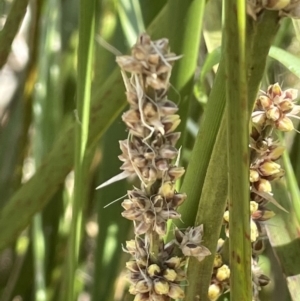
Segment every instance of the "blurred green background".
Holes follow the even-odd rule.
[[[175,66],[171,82],[169,97],[178,104],[181,117],[182,144],[181,158],[182,164],[187,167],[199,127],[202,123],[216,76],[217,66],[220,60],[222,33],[222,2],[217,0],[206,1],[152,0],[102,0],[81,2],[77,0],[0,0],[0,227],[0,301],[43,300],[117,301],[134,299],[127,292],[127,285],[123,277],[127,254],[122,252],[122,244],[132,237],[131,223],[121,217],[121,201],[106,205],[124,196],[127,190],[137,183],[124,180],[99,190],[94,190],[97,186],[120,172],[119,141],[127,138],[126,128],[120,117],[126,106],[125,89],[115,59],[116,54],[128,54],[139,33],[146,31],[155,39],[164,37],[169,38],[172,51],[183,55],[182,61]],[[272,280],[271,284],[262,291],[261,301],[277,301],[300,300],[299,289],[300,259],[300,204],[299,193],[300,171],[300,135],[294,132],[286,136],[287,152],[283,162],[288,176],[274,187],[275,197],[290,213],[279,212],[267,225],[271,246],[265,238],[266,248],[260,260],[261,267]],[[299,88],[300,60],[298,23],[284,17],[272,43],[276,47],[270,52],[261,86],[265,88],[271,83],[279,82],[284,87]],[[75,150],[79,147],[74,128],[83,127],[81,111],[78,106],[78,97],[82,91],[82,86],[91,92],[91,104],[87,138],[84,163],[79,170],[82,175],[81,194],[77,215],[79,230],[72,223],[74,203],[74,166]],[[68,262],[70,254],[77,253],[70,246],[69,238],[79,233],[78,253],[73,262]],[[82,84],[82,67],[86,65],[91,67],[90,80]],[[75,280],[71,296],[68,284],[74,273]],[[85,61],[85,51],[92,51],[91,62]],[[90,22],[96,25],[94,30],[88,30],[83,26]],[[85,42],[84,37],[89,37],[90,46]],[[198,178],[191,185],[198,186]],[[290,299],[294,289],[296,295]]]

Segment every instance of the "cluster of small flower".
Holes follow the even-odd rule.
[[[223,262],[222,251],[224,244],[224,240],[220,238],[218,241],[217,249],[214,260],[213,265],[213,269],[212,273],[211,282],[208,291],[208,297],[210,301],[214,301],[218,300],[219,297],[226,292],[228,292],[230,288],[230,270],[229,266],[225,263]]]
[[[292,18],[300,18],[300,1],[298,0],[247,0],[247,13],[256,20],[257,19],[257,15],[264,9],[272,10],[276,10],[279,11],[280,16],[288,16]]]
[[[293,89],[282,90],[278,83],[268,87],[267,91],[262,93],[256,101],[252,117],[252,130],[250,140],[251,153],[250,154],[250,193],[251,200],[250,204],[251,212],[251,240],[253,243],[253,258],[252,262],[253,278],[253,293],[255,300],[258,300],[258,292],[261,286],[268,284],[268,278],[260,272],[257,263],[258,255],[261,251],[259,246],[262,246],[258,239],[264,233],[263,222],[273,217],[274,213],[266,208],[266,204],[271,202],[283,209],[272,197],[272,191],[271,182],[284,176],[284,171],[278,162],[285,148],[274,140],[273,130],[285,132],[294,130],[293,124],[290,118],[293,117],[298,118],[297,114],[300,112],[300,106],[294,104],[297,97],[297,90]]]
[[[281,178],[285,173],[278,162],[285,149],[284,147],[274,140],[274,130],[285,132],[294,130],[293,124],[290,118],[292,117],[299,118],[296,116],[300,111],[300,106],[294,104],[297,97],[297,90],[293,89],[282,90],[278,83],[268,87],[267,91],[262,93],[256,100],[254,109],[251,117],[252,127],[250,138],[250,173],[249,177],[250,187],[250,215],[251,213],[250,237],[252,244],[252,250],[253,300],[258,300],[258,293],[261,287],[268,284],[269,280],[267,276],[263,275],[258,265],[258,255],[262,252],[264,245],[261,237],[265,236],[263,222],[268,220],[274,216],[274,212],[266,208],[267,203],[271,202],[283,210],[284,210],[276,201],[272,195],[272,190],[271,181]],[[229,211],[226,210],[223,217],[227,236],[229,236]]]
[[[180,132],[174,132],[180,122],[179,116],[175,114],[178,109],[177,105],[167,98],[167,93],[173,62],[180,58],[169,51],[168,40],[164,38],[153,42],[148,35],[142,34],[132,49],[130,56],[119,56],[116,60],[120,67],[125,85],[127,100],[130,106],[129,110],[123,114],[122,118],[128,128],[128,139],[119,142],[122,153],[118,158],[124,163],[121,167],[123,173],[122,177],[136,176],[140,179],[141,187],[128,191],[128,198],[123,201],[122,205],[125,210],[121,215],[134,222],[135,239],[127,242],[125,250],[133,257],[126,265],[128,272],[128,279],[131,284],[129,290],[131,294],[135,295],[135,301],[166,301],[171,298],[176,299],[184,297],[184,291],[179,284],[186,280],[184,269],[186,261],[185,256],[193,256],[200,260],[211,253],[201,243],[203,227],[188,228],[186,232],[176,231],[175,239],[168,244],[164,244],[163,238],[167,230],[167,220],[172,219],[179,219],[180,215],[177,211],[178,206],[182,204],[187,197],[185,193],[178,193],[175,189],[175,181],[184,174],[184,169],[175,162],[180,153],[175,146],[180,136]],[[130,79],[126,73],[131,73]]]

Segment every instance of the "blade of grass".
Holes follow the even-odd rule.
[[[136,42],[137,36],[145,31],[144,23],[143,20],[141,12],[140,3],[136,0],[120,0],[122,1],[118,1],[118,11],[122,26],[125,35],[127,39],[128,46],[132,46]]]
[[[263,15],[261,16],[259,21],[255,21],[251,19],[247,28],[248,31],[247,36],[247,48],[249,49],[248,54],[249,61],[248,64],[248,74],[249,78],[248,83],[248,108],[249,112],[252,112],[254,103],[261,84],[262,76],[266,66],[266,61],[269,51],[277,32],[279,28],[279,19],[277,11],[264,11]]]
[[[230,237],[229,241],[230,259],[230,290],[231,300],[248,301],[252,301],[251,258],[250,223],[249,192],[249,151],[248,147],[249,133],[249,114],[248,110],[246,50],[246,3],[242,0],[229,0],[225,2],[225,31],[226,91],[227,117],[227,132],[228,142],[227,146],[228,158],[228,189],[229,227]]]
[[[3,28],[0,32],[0,70],[6,62],[11,49],[11,45],[13,41],[13,40],[17,33],[24,17],[26,12],[26,10],[29,0],[15,0],[7,17],[6,22]]]
[[[292,54],[287,51],[274,46],[272,46],[269,52],[269,56],[275,59],[285,66],[288,70],[295,74],[299,79],[300,77],[300,58]]]
[[[169,97],[174,100],[178,99],[180,112],[181,123],[178,129],[182,134],[178,144],[183,145],[185,144],[185,131],[191,97],[193,93],[193,81],[196,68],[200,45],[204,13],[206,1],[200,0],[183,2],[179,0],[168,1],[168,29],[167,36],[170,42],[170,49],[178,55],[183,55],[182,59],[175,64],[172,73],[171,82],[174,88],[169,90]],[[184,15],[185,26],[182,26],[181,19],[182,21]]]
[[[104,206],[126,194],[129,184],[125,181],[121,181],[97,191],[95,200],[97,208],[99,231],[97,239],[97,245],[95,257],[95,265],[92,301],[105,300],[109,301],[111,296],[114,291],[114,284],[119,268],[121,258],[120,253],[122,249],[121,247],[125,242],[131,223],[127,220],[121,217],[121,213],[122,209],[120,205],[122,199],[106,208]],[[119,144],[115,142],[126,138],[124,124],[116,120],[113,125],[109,128],[102,141],[103,157],[99,172],[99,179],[98,183],[102,183],[107,179],[119,172],[120,162],[117,157],[120,153]]]
[[[206,76],[208,72],[210,72],[213,67],[214,66],[220,62],[221,56],[221,47],[217,47],[217,48],[212,51],[212,52],[208,54],[202,67],[201,70],[200,79],[199,77],[200,85],[201,85],[204,83],[205,77]]]
[[[36,87],[33,102],[33,124],[35,129],[33,141],[33,151],[35,166],[39,166],[46,154],[50,151],[56,136],[58,132],[61,119],[62,106],[58,92],[60,89],[59,85],[55,85],[55,90],[52,86],[55,82],[53,76],[54,67],[59,75],[59,67],[55,64],[54,57],[55,47],[53,47],[58,41],[57,29],[59,20],[58,15],[59,3],[55,0],[51,0],[43,4],[42,12],[43,20],[40,25],[39,55],[38,66],[38,71]],[[35,301],[43,301],[47,299],[46,286],[46,257],[52,252],[46,252],[46,240],[43,228],[43,217],[41,212],[35,215],[33,219],[32,230],[33,258],[34,262],[35,296]]]
[[[78,57],[77,84],[77,112],[79,120],[76,124],[75,133],[76,131],[75,154],[75,165],[74,170],[75,174],[74,195],[72,206],[72,217],[70,238],[68,252],[67,269],[66,300],[71,301],[75,300],[75,274],[76,269],[78,265],[80,243],[82,234],[82,215],[86,197],[86,186],[85,181],[88,172],[87,163],[89,162],[87,154],[88,150],[89,125],[90,119],[91,95],[92,71],[94,45],[95,27],[95,22],[96,0],[87,1],[81,0],[79,8],[79,34]]]
[[[185,226],[194,224],[195,219],[197,212],[198,205],[207,169],[215,141],[219,128],[225,105],[225,82],[224,80],[225,76],[224,63],[221,61],[213,87],[209,97],[203,122],[201,124],[189,162],[183,183],[180,190],[184,192],[188,193],[188,201],[184,203],[179,209]],[[183,226],[180,220],[177,224],[179,228]],[[194,184],[196,180],[197,185]]]
[[[120,181],[100,190],[96,191],[94,201],[95,202],[98,216],[98,228],[97,243],[95,253],[95,268],[93,274],[92,300],[96,301],[99,300],[114,300],[115,287],[115,281],[120,268],[122,245],[127,236],[130,223],[121,216],[121,205],[122,199],[116,203],[104,208],[104,206],[126,194],[128,186],[127,181]],[[101,145],[100,149],[102,157],[100,163],[98,175],[96,178],[97,183],[103,183],[108,179],[119,173],[120,163],[118,156],[120,152],[118,141],[126,138],[125,127],[121,120],[120,114],[107,131],[101,140]],[[124,26],[121,31],[121,24],[120,20],[108,36],[107,24],[102,26],[99,30],[105,40],[109,42],[125,54],[124,43],[125,38],[123,33],[127,30]],[[115,57],[102,48],[95,59],[96,69],[97,71],[97,66],[101,67],[101,73],[103,70],[113,70],[115,66]],[[132,23],[131,26],[134,30],[133,39],[135,41],[140,30],[137,25],[138,20],[134,19],[129,19]],[[105,77],[105,72],[97,81],[97,85],[101,84],[101,77]],[[113,14],[117,19],[117,12],[110,12],[110,19]],[[131,44],[128,39],[130,35],[126,34],[127,40],[127,44]],[[135,18],[136,14],[132,14],[132,18]],[[101,13],[105,16],[105,10]],[[132,6],[135,3],[131,2]]]
[[[227,152],[225,151],[227,142],[226,129],[226,119],[223,117],[216,143],[209,163],[197,214],[195,222],[196,227],[197,226],[204,223],[204,234],[202,238],[204,245],[210,250],[215,250],[217,241],[220,233],[224,211],[225,210],[227,191],[228,190],[227,183],[227,170],[226,166],[227,158]],[[206,301],[208,289],[211,277],[212,268],[214,259],[214,254],[201,262],[199,262],[192,257],[190,260],[187,273],[189,284],[186,289],[186,300],[194,300],[195,296],[199,296],[200,300]]]

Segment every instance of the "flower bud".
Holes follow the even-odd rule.
[[[275,213],[273,211],[269,210],[259,210],[257,211],[252,214],[252,218],[259,221],[266,221],[270,219],[275,216]]]
[[[283,153],[285,149],[285,147],[283,146],[276,146],[278,145],[270,147],[270,153],[268,154],[268,158],[271,160],[276,160],[280,158]]]
[[[273,103],[269,97],[265,95],[261,95],[258,99],[258,102],[264,110],[266,110],[270,108]]]
[[[279,172],[273,175],[267,176],[266,179],[270,181],[272,181],[276,179],[279,179],[285,175],[285,171],[284,169],[280,169]]]
[[[268,176],[273,175],[279,172],[280,172],[281,166],[278,164],[272,161],[267,161],[263,163],[259,166],[259,169],[263,176]]]
[[[123,112],[122,119],[123,121],[127,123],[135,123],[140,121],[140,115],[138,111],[139,110],[135,110],[131,109],[133,110],[129,110],[124,113]]]
[[[250,226],[250,236],[251,242],[255,242],[256,240],[259,235],[256,223],[251,219]]]
[[[280,85],[277,83],[274,84],[269,86],[268,89],[268,93],[271,97],[272,98],[277,97],[275,96],[280,96],[282,95],[282,91]],[[271,0],[273,1],[268,0],[268,2],[273,2],[277,3],[282,2],[286,2],[290,0]]]
[[[208,299],[211,301],[216,301],[221,295],[222,292],[220,286],[216,284],[212,284],[209,286],[208,293]]]
[[[164,100],[158,104],[158,106],[159,110],[162,115],[170,115],[175,114],[178,110],[178,109],[177,105],[173,102],[169,100]]]
[[[216,253],[215,256],[213,264],[213,267],[216,268],[221,266],[223,262],[222,260],[222,256],[220,254]]]
[[[136,283],[136,288],[135,286],[136,291],[140,293],[145,293],[150,291],[151,287],[149,284],[149,278],[147,282],[145,279],[143,279],[141,280]]]
[[[180,123],[181,121],[179,115],[169,115],[164,117],[163,116],[162,122],[164,125],[164,129],[166,134],[173,132],[177,127]]]
[[[136,262],[135,260],[131,260],[131,261],[126,262],[126,268],[132,272],[139,272],[139,267],[138,267]]]
[[[118,56],[116,57],[116,61],[120,67],[122,69],[128,72],[133,73],[141,73],[142,71],[142,65],[134,58],[130,56],[126,55],[121,55],[123,56]]]
[[[187,196],[185,193],[178,193],[174,194],[174,195],[172,199],[172,205],[173,207],[177,207],[179,206],[186,200]]]
[[[172,146],[167,146],[167,145],[163,147],[162,147],[159,152],[159,153],[162,157],[163,158],[168,159],[172,159],[176,158],[176,157],[178,153],[177,149],[176,148]]]
[[[166,269],[165,269],[163,273],[163,277],[167,280],[172,282],[175,281],[175,280],[177,276],[177,272],[176,274],[175,270],[168,268]]]
[[[260,176],[258,172],[256,170],[250,169],[250,181],[251,183],[256,182],[259,180]]]
[[[257,190],[260,192],[264,192],[269,193],[273,190],[272,189],[271,185],[269,181],[265,179],[260,179],[259,181],[254,184],[258,184],[256,185],[255,185]]]
[[[139,218],[141,215],[143,213],[138,210],[134,209],[128,209],[130,210],[126,210],[121,213],[122,216],[127,219],[131,220],[135,220]]]
[[[134,301],[148,301],[149,299],[148,294],[140,293],[139,293],[135,296]]]
[[[135,288],[135,285],[130,285],[129,289],[129,293],[135,295],[137,294],[137,292]]]
[[[283,117],[278,120],[277,119],[276,125],[275,123],[277,129],[284,132],[288,132],[293,130],[294,128],[292,121],[286,116]]]
[[[153,167],[151,167],[149,171],[149,176],[148,181],[151,183],[155,182],[155,181],[157,178],[157,170]]]
[[[136,242],[136,241],[132,239],[133,240],[126,241],[126,248],[129,253],[134,256],[137,251]]]
[[[251,201],[250,204],[250,214],[253,214],[256,210],[257,212],[258,206],[258,205],[255,201]]]
[[[217,244],[217,250],[220,251],[224,244],[225,240],[221,238],[219,238]]]
[[[155,293],[157,293],[159,295],[165,295],[169,293],[169,287],[170,289],[168,282],[166,280],[160,279],[155,279],[154,284],[154,289]]]
[[[155,118],[155,116],[158,120],[159,118],[157,110],[157,107],[151,102],[149,101],[145,103],[143,109],[143,113],[145,118],[150,119]]]
[[[159,194],[168,199],[172,198],[174,195],[175,189],[174,182],[170,181],[165,181],[162,185],[159,190]]]
[[[229,223],[229,212],[230,211],[226,210],[223,215],[223,219],[228,223]]]
[[[287,113],[291,112],[294,107],[294,103],[291,101],[286,99],[282,101],[279,105],[280,108],[283,113]]]
[[[127,100],[131,106],[137,106],[138,102],[137,95],[135,92],[131,91],[128,91],[126,92]]]
[[[176,180],[180,178],[185,172],[185,169],[182,167],[178,167],[174,166],[169,169],[168,173],[171,178],[171,180],[175,181]]]
[[[173,299],[183,299],[185,296],[183,289],[177,285],[172,285],[170,288],[169,293],[168,291],[168,296]]]
[[[147,224],[148,224],[152,223],[155,219],[156,218],[155,213],[151,210],[147,210],[144,214],[144,219]]]
[[[154,54],[150,54],[148,57],[148,62],[153,65],[158,65],[160,61],[160,58],[158,54],[156,53]]]
[[[280,115],[279,109],[277,107],[274,107],[270,108],[270,109],[266,111],[266,117],[271,120],[275,121],[279,119]]]
[[[158,159],[160,160],[156,160],[155,165],[158,170],[162,171],[166,171],[168,169],[169,165],[167,160],[163,159]]]
[[[170,268],[175,269],[173,268],[178,268],[180,266],[181,262],[181,261],[180,257],[175,256],[173,257],[172,257],[165,261],[165,264]]]
[[[160,267],[156,264],[152,264],[148,266],[147,270],[149,275],[152,277],[160,273],[161,271]]]
[[[223,265],[219,268],[218,269],[216,274],[216,278],[220,281],[222,282],[223,281],[227,279],[229,279],[230,275],[230,270],[228,266],[224,264],[225,265]]]
[[[255,114],[256,113],[255,111],[252,115],[252,120],[253,124],[258,125],[256,126],[261,126],[261,127],[265,124],[266,120],[266,114],[263,113]]]
[[[179,270],[178,269],[177,274],[175,281],[178,282],[180,282],[186,280],[186,275],[185,271],[181,270]]]

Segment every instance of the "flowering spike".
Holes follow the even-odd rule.
[[[175,182],[185,173],[184,168],[178,166],[178,159],[180,152],[175,145],[180,136],[180,132],[174,132],[180,122],[180,117],[176,113],[178,109],[177,105],[166,97],[173,64],[180,57],[170,52],[167,38],[154,41],[146,34],[141,34],[132,49],[131,55],[117,56],[116,61],[120,67],[126,90],[127,100],[130,106],[128,110],[122,114],[122,118],[129,131],[128,139],[119,142],[122,154],[118,157],[123,163],[121,167],[122,173],[101,185],[100,188],[122,178],[136,176],[140,181],[140,188],[135,188],[127,193],[128,197],[122,203],[123,211],[122,216],[133,221],[134,225],[135,240],[127,242],[124,251],[131,254],[132,258],[126,265],[128,272],[127,277],[131,284],[129,291],[135,296],[135,301],[167,301],[171,298],[184,298],[184,292],[179,283],[186,280],[184,268],[185,262],[184,257],[178,257],[173,255],[175,243],[164,245],[163,238],[166,233],[168,220],[181,218],[176,209],[187,199],[186,193],[177,193],[175,189]],[[201,243],[203,228],[201,226],[189,230],[189,240],[185,241],[183,255],[189,253],[201,260],[210,253]]]

